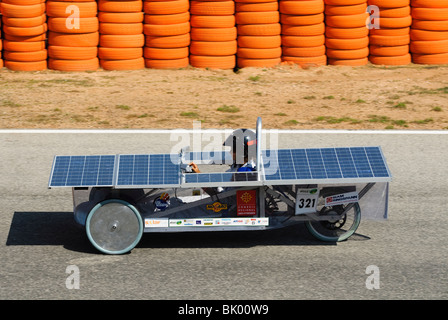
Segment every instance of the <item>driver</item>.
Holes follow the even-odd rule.
[[[256,138],[256,134],[252,131],[248,129],[238,129],[233,132],[226,140],[222,146],[230,146],[233,162],[230,168],[227,172],[232,172],[255,171],[256,147],[257,142]],[[196,173],[200,173],[198,166],[194,162],[190,163],[192,171]]]

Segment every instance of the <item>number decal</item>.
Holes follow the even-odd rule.
[[[318,189],[302,189],[297,192],[296,205],[296,215],[299,214],[312,213],[316,211],[317,201],[319,194],[319,193]]]

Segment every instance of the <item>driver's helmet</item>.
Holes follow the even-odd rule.
[[[231,152],[236,152],[235,164],[244,164],[248,161],[255,160],[256,158],[256,147],[257,143],[256,134],[252,130],[246,129],[237,129],[227,138],[223,145],[231,148]]]

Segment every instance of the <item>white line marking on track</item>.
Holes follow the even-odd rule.
[[[184,129],[117,129],[54,129],[0,129],[0,134],[60,134],[64,133],[69,134],[170,134],[175,132],[190,133],[200,132],[219,133],[224,133],[233,129],[204,129],[200,130]],[[359,134],[374,135],[378,134],[393,135],[448,135],[448,130],[279,130],[263,129],[263,132],[268,133],[274,132],[281,134]]]

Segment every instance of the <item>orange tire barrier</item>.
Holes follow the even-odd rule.
[[[419,64],[447,64],[448,62],[448,53],[445,53],[441,54],[412,54],[412,58],[414,63]]]
[[[297,15],[301,16],[308,15],[312,15],[319,14],[324,12],[324,1],[320,0],[309,0],[305,1],[279,1],[279,10],[282,14]]]
[[[166,69],[185,68],[189,64],[188,60],[190,40],[190,31],[191,27],[190,23],[189,0],[163,0],[161,1],[144,1],[143,5],[144,15],[144,26],[143,31],[145,38],[145,43],[143,51],[144,62],[145,68]]]
[[[58,46],[79,47],[97,47],[99,43],[99,32],[86,33],[82,34],[70,34],[60,33],[49,31],[48,34],[48,43],[52,45]]]
[[[371,45],[369,49],[371,57],[372,56],[384,57],[403,56],[409,53],[409,45],[395,46],[383,46]]]
[[[42,15],[34,17],[26,18],[18,18],[3,16],[2,19],[4,25],[14,27],[34,27],[39,26],[45,23],[47,19],[47,15],[46,14],[42,14]]]
[[[186,47],[188,48],[190,44],[190,33],[185,34],[172,36],[159,37],[157,36],[145,36],[145,47],[156,48],[179,48]]]
[[[99,65],[97,57],[99,38],[99,22],[97,17],[98,5],[96,1],[92,0],[76,0],[72,1],[58,0],[47,0],[47,4],[48,42],[48,68],[61,71],[92,71],[98,69]]]
[[[3,47],[3,54],[0,58],[0,66],[16,71],[39,71],[47,69],[47,60],[48,54],[45,43],[47,30],[46,16],[45,12],[46,6],[43,0],[5,0],[0,3],[0,10],[3,15],[2,20],[3,24],[2,28],[5,45]],[[2,40],[0,38],[0,51],[2,46],[1,44]]]
[[[133,0],[125,1],[127,0],[122,1],[98,0],[98,11],[101,12],[127,13],[140,12],[142,12],[143,4],[142,0]]]
[[[204,16],[202,15],[220,16],[233,15],[235,12],[235,4],[233,0],[231,1],[226,0],[220,1],[199,1],[191,0],[190,3],[190,14]]]
[[[419,64],[448,64],[448,0],[442,0],[82,0],[0,0],[0,66],[19,71],[43,70],[47,68],[65,71],[95,70],[100,67],[107,70],[132,70],[144,68],[182,68],[187,67],[229,69],[237,67],[273,67],[282,61],[303,66],[331,64],[335,65],[360,66],[368,63],[386,65],[403,65],[412,62]],[[370,4],[379,7],[379,20],[371,19],[366,9]],[[379,28],[368,29],[378,21]]]
[[[320,14],[306,15],[302,15],[304,16],[299,15],[283,14],[280,15],[280,20],[281,24],[301,26],[314,25],[318,24],[323,23],[324,19],[324,14],[322,13],[318,13]]]
[[[145,68],[143,54],[144,38],[143,34],[144,30],[143,0],[117,1],[99,0],[98,5],[99,35],[100,33],[98,55],[100,67],[106,70],[135,70]]]
[[[338,0],[324,0],[327,6],[325,12],[325,35],[326,39],[325,42],[327,50],[328,64],[335,65],[360,66],[368,63],[369,49],[369,39],[368,37],[369,31],[366,24],[370,14],[366,12],[367,4],[367,0],[350,0],[346,1]]]
[[[190,23],[192,28],[227,28],[234,27],[235,25],[235,16],[233,15],[221,16],[202,16],[192,15],[190,18]]]
[[[96,71],[99,67],[99,62],[98,58],[94,58],[89,60],[76,60],[58,59],[48,58],[48,65],[50,69],[64,71],[68,72],[91,71]]]
[[[326,65],[327,63],[327,58],[326,54],[321,56],[315,57],[302,57],[288,56],[284,56],[282,57],[282,61],[297,64],[303,67],[310,66],[315,66]]]
[[[325,5],[324,0],[300,1],[289,1],[281,1],[279,6],[281,26],[282,56],[282,60],[290,63],[294,63],[304,67],[316,65],[324,65],[327,63],[325,43],[325,30],[324,17]]]
[[[364,0],[362,3],[351,5],[332,5],[326,4],[324,13],[327,15],[335,16],[346,15],[353,15],[362,14],[366,12],[367,6],[367,4]]]
[[[56,0],[54,1],[48,1],[46,8],[46,13],[48,17],[63,17],[67,18],[71,13],[67,13],[67,2],[60,1]],[[94,0],[89,2],[70,2],[70,5],[73,5],[79,8],[79,18],[89,18],[96,17],[98,12],[97,8],[97,4]]]
[[[11,61],[5,60],[4,62],[4,66],[9,69],[15,71],[39,71],[46,70],[47,68],[47,60],[38,61],[32,62],[25,62]]]
[[[409,0],[405,1],[397,0],[390,1],[368,0],[368,5],[375,5],[379,7],[379,29],[374,23],[374,27],[370,31],[369,37],[370,43],[370,50],[369,61],[374,64],[387,65],[405,65],[411,63],[409,52],[410,34],[410,27],[412,23],[411,9]]]
[[[225,69],[231,69],[235,67],[236,60],[235,55],[237,52],[237,30],[235,26],[235,2],[226,0],[216,1],[196,1],[194,0],[190,2],[191,26],[191,43],[189,49],[189,62],[191,66],[198,68]]]
[[[410,37],[411,41],[410,46],[410,50],[412,57],[412,61],[417,64],[448,64],[448,2],[441,0],[424,1],[420,0],[411,0],[411,12],[413,20],[411,26]]]
[[[259,1],[261,2],[255,1],[257,2],[235,2],[235,11],[238,12],[254,12],[273,11],[277,11],[279,8],[279,2],[275,1],[263,2]]]
[[[370,55],[369,57],[369,61],[374,64],[385,65],[405,65],[410,64],[412,59],[410,54],[408,52],[407,54],[400,56],[378,56]]]
[[[48,48],[49,55],[54,59],[78,60],[88,60],[96,58],[98,53],[98,47],[75,47],[57,46],[53,45]]]
[[[282,3],[278,1],[265,1],[261,2],[241,0],[236,0],[236,9],[235,18],[238,36],[237,41],[238,45],[236,57],[236,63],[238,68],[251,67],[272,67],[278,65],[281,61],[282,52],[281,47],[281,36],[282,28],[280,22],[280,14],[279,9]],[[309,2],[313,4],[318,1],[310,0]]]
[[[98,58],[101,60],[118,60],[137,59],[142,57],[143,55],[143,48],[117,48],[99,47],[98,50]]]
[[[109,60],[102,60],[100,61],[100,65],[103,69],[108,70],[133,70],[144,69],[145,67],[145,62],[143,57],[140,57],[136,59],[131,59]]]
[[[142,12],[109,12],[101,11],[99,12],[98,13],[98,19],[100,23],[141,23],[144,19],[144,13]]]
[[[447,6],[447,4],[445,0],[429,0],[431,1],[425,0],[411,0],[411,4],[413,7],[422,8],[446,8]]]
[[[45,4],[43,3],[33,5],[11,4],[6,3],[2,1],[1,8],[2,14],[7,17],[18,18],[31,18],[35,17],[40,16],[45,13]]]
[[[195,41],[216,41],[217,38],[223,41],[231,41],[237,38],[237,27],[232,27],[230,28],[192,28],[191,33],[191,39]]]

